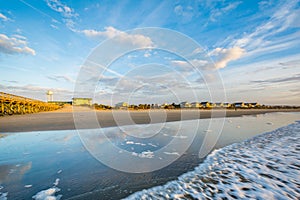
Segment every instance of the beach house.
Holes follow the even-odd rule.
[[[214,104],[216,105],[213,107],[218,108],[223,108],[223,103],[219,102]]]
[[[72,98],[72,105],[75,106],[92,106],[92,98]]]
[[[192,107],[190,103],[186,102],[181,102],[180,104],[180,108],[191,108]]]
[[[235,104],[234,102],[234,107],[237,108],[247,108],[248,106],[243,102],[236,102]]]
[[[198,102],[192,102],[191,105],[192,108],[198,108],[202,107],[200,103]]]
[[[225,102],[227,103],[223,103],[223,107],[225,108],[229,108],[233,105],[232,104]]]
[[[115,107],[117,109],[127,109],[129,105],[128,104],[127,102],[120,102],[116,104]]]
[[[202,102],[200,103],[203,108],[212,108],[212,104],[209,102]]]
[[[257,102],[253,103],[246,103],[247,107],[250,108],[256,108],[260,106]]]

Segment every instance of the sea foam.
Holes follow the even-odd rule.
[[[182,175],[177,180],[169,182],[162,186],[158,186],[134,193],[126,199],[227,199],[300,199],[300,121],[295,123],[268,133],[262,134],[246,141],[228,146],[218,150],[214,150],[206,159],[203,163],[198,166],[195,170]]]
[[[55,194],[61,190],[61,189],[57,187],[59,183],[60,179],[58,177],[53,184],[53,187],[49,188],[50,189],[43,190],[39,192],[33,196],[32,197],[33,199],[38,200],[60,200],[62,196],[63,195],[57,195]]]

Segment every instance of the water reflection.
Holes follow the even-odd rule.
[[[4,182],[8,183],[11,182],[20,181],[25,173],[29,170],[31,169],[32,163],[33,162],[29,162],[25,164],[9,165],[1,165],[0,168],[0,184]]]
[[[87,131],[88,140],[95,145],[91,147],[97,150],[99,143],[106,150],[102,152],[108,158],[117,163],[125,165],[129,164],[132,166],[136,160],[160,160],[177,158],[182,153],[181,157],[170,165],[164,168],[150,173],[130,174],[114,170],[99,162],[91,156],[82,144],[76,131],[51,131],[8,134],[0,139],[0,184],[1,192],[8,192],[7,199],[30,199],[38,192],[52,187],[56,179],[60,180],[58,185],[64,198],[80,199],[85,198],[117,199],[125,197],[134,192],[157,185],[163,184],[170,180],[174,180],[183,173],[194,169],[202,160],[198,155],[201,144],[205,135],[209,136],[207,141],[214,136],[216,130],[208,125],[208,120],[182,121],[183,126],[180,133],[176,132],[180,122],[168,123],[160,133],[149,138],[138,138],[136,134],[142,134],[147,137],[147,129],[142,133],[136,132],[130,127],[126,127],[126,131],[132,131],[128,134],[116,127],[103,129],[106,135],[93,132],[93,130]],[[260,133],[272,130],[291,123],[300,118],[299,113],[274,113],[261,115],[226,119],[223,131],[215,147],[219,148],[232,143],[241,141]],[[117,160],[112,153],[124,154],[126,151],[131,159]],[[119,148],[118,152],[111,152],[107,146],[107,140]],[[195,130],[195,123],[200,123],[195,139],[190,139],[190,132]],[[186,151],[181,152],[179,147],[187,141],[192,143]],[[167,150],[162,148],[175,139],[173,147]],[[154,152],[158,150],[162,150],[160,157]],[[24,187],[28,185],[33,187]]]

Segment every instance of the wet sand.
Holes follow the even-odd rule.
[[[240,109],[242,110],[226,110],[226,114],[223,110],[214,110],[213,112],[210,110],[159,110],[133,111],[127,112],[122,110],[104,111],[95,111],[99,123],[101,127],[110,127],[119,125],[142,124],[166,122],[177,121],[181,120],[202,119],[214,117],[214,118],[221,117],[238,117],[244,115],[252,115],[273,112],[300,112],[300,109],[254,109],[246,110]],[[0,117],[0,133],[15,132],[43,131],[50,130],[72,130],[76,129],[74,122],[74,115],[71,105],[70,107],[66,107],[56,111],[31,114],[21,115],[17,115]],[[88,110],[85,108],[76,107],[76,116],[84,116]],[[87,128],[99,128],[99,126],[91,125]],[[132,120],[129,120],[128,113]]]

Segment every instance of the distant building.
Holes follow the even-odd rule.
[[[170,105],[166,103],[163,104],[161,104],[160,107],[161,108],[163,109],[168,107]]]
[[[120,102],[116,104],[115,107],[115,108],[120,109],[127,109],[129,106],[127,102]]]
[[[92,106],[92,98],[72,98],[72,105],[77,106]]]
[[[231,104],[229,103],[223,103],[223,107],[226,108],[230,108],[231,106]]]
[[[154,104],[153,109],[158,109],[159,108],[158,104]]]
[[[181,108],[191,108],[191,104],[187,102],[181,102],[180,105]]]
[[[216,103],[215,103],[214,107],[219,108],[223,108],[223,106],[224,104],[220,102]]]
[[[49,90],[46,92],[47,98],[47,102],[53,101],[53,91]]]
[[[209,102],[203,102],[199,103],[201,104],[203,108],[212,108],[212,104]]]
[[[191,105],[192,108],[199,108],[203,106],[198,102],[192,102]]]
[[[246,104],[248,108],[253,108],[261,106],[256,102],[254,103],[244,103]]]
[[[235,104],[234,102],[234,107],[237,108],[247,108],[247,107],[244,102],[236,102]]]

